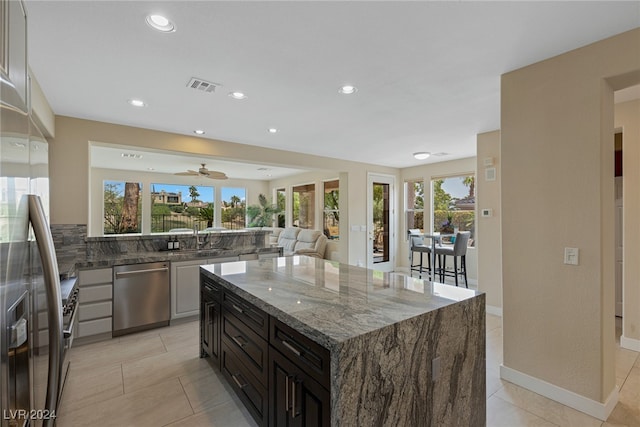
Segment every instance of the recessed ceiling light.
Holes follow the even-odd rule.
[[[198,135],[204,135],[205,133],[205,131],[204,130],[196,129],[198,130],[194,130],[194,133]]]
[[[430,157],[431,153],[427,152],[415,152],[417,153],[413,153],[414,158],[421,160],[428,159],[426,158]]]
[[[129,102],[129,104],[135,107],[145,107],[146,105],[147,104],[143,101],[138,99],[131,99],[127,101]]]
[[[157,15],[153,14],[146,17],[146,21],[148,25],[157,30],[163,32],[175,32],[175,26],[170,20],[165,17],[161,15]]]
[[[273,134],[278,132],[278,129],[274,128],[270,128],[269,127],[268,132]]]
[[[358,89],[354,86],[350,85],[344,85],[339,89],[339,93],[344,94],[352,94],[356,92],[357,90]]]
[[[247,98],[247,97],[243,92],[235,91],[234,92],[230,92],[228,95],[233,98],[238,100],[242,100]]]

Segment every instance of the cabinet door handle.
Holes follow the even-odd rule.
[[[243,314],[244,314],[244,313],[243,309],[235,304],[232,304],[232,307],[237,311]]]
[[[298,356],[301,356],[301,352],[294,347],[285,340],[281,340],[282,344],[287,348]]]
[[[247,344],[247,341],[245,340],[241,341],[240,339],[244,337],[241,336],[236,336],[238,337],[231,337],[232,339],[238,346],[243,347]]]
[[[209,306],[209,324],[211,324],[211,326],[214,322],[215,312],[215,307],[213,304]]]
[[[236,376],[240,376],[240,373],[236,374],[232,374],[232,378],[236,384],[240,389],[243,389],[247,385],[246,381],[244,384],[239,381]]]
[[[286,410],[285,412],[289,411],[290,407],[289,390],[289,381],[290,377],[286,375],[285,380],[285,404]]]
[[[296,404],[296,382],[295,377],[292,377],[292,397],[291,414],[291,418],[293,419],[297,417]]]

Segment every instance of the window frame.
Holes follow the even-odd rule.
[[[406,232],[405,239],[408,239],[409,229],[417,228],[409,224],[409,215],[412,214],[415,222],[415,214],[422,213],[422,225],[421,232],[429,231],[431,230],[425,230],[425,191],[425,178],[415,178],[413,179],[406,179],[404,182],[404,190],[405,198],[404,196],[405,224]],[[415,202],[417,198],[415,189],[415,185],[420,183],[422,184],[422,203],[423,207],[421,209],[417,209],[414,207],[410,207],[409,201],[412,200]],[[410,198],[409,189],[409,184],[413,184],[414,188]]]
[[[340,182],[339,177],[335,179],[325,180],[321,183],[323,183],[323,190],[322,194],[323,204],[323,231],[329,240],[340,240],[339,226],[340,222]],[[335,186],[328,188],[331,189],[337,189],[337,209],[327,209],[326,199],[327,189],[327,184],[330,183]],[[331,232],[327,227],[327,215],[330,214],[334,216],[334,220],[337,224],[338,229],[338,233],[336,237],[332,237]]]
[[[316,217],[315,219],[316,213],[316,185],[314,181],[310,183],[306,183],[294,185],[291,188],[291,204],[292,226],[307,229],[315,229]],[[300,199],[298,202],[298,219],[297,217],[298,225],[295,224],[296,220],[295,211],[296,207],[295,198],[295,193],[301,194],[301,191],[296,191],[297,188],[304,188],[308,190],[304,192],[309,194],[308,188],[312,188],[313,195],[307,199],[312,203],[312,204],[310,209],[307,209],[309,215],[307,215],[307,221],[311,220],[309,225],[308,221],[303,228],[300,224],[300,214],[301,208]]]

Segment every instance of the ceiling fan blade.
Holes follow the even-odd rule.
[[[223,180],[228,179],[228,178],[225,173],[214,171],[210,171],[208,175],[205,176],[210,179]]]
[[[191,170],[186,171],[188,172],[182,172],[176,173],[173,175],[186,176],[195,176],[199,175],[199,173],[195,171]]]

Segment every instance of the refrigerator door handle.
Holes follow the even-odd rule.
[[[48,310],[49,340],[49,364],[45,410],[57,411],[62,365],[63,339],[63,321],[62,304],[59,273],[53,240],[43,207],[39,195],[27,195],[29,208],[29,219],[33,228],[42,263]],[[44,420],[44,427],[54,426],[55,418],[48,418]]]

